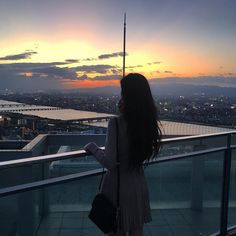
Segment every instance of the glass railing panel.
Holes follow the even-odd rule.
[[[62,176],[68,174],[79,173],[85,171],[101,168],[101,166],[93,156],[84,156],[86,157],[82,157],[76,158],[63,160],[51,162],[48,166],[49,167],[44,169],[48,170],[48,178],[57,177]]]
[[[60,149],[61,145],[49,145],[47,149],[48,154],[54,154],[58,153],[59,149]]]
[[[236,149],[233,149],[232,152],[231,170],[230,181],[230,187],[229,200],[229,204],[228,221],[228,225],[229,227],[236,226]]]
[[[61,160],[51,162],[47,162],[38,164],[26,165],[13,167],[0,170],[0,188],[8,187],[20,184],[31,182],[38,181],[51,178],[58,177],[70,174],[79,173],[85,171],[101,168],[101,166],[93,156],[83,156],[85,157],[80,157]]]
[[[220,211],[222,180],[222,176],[223,152],[219,152],[217,153],[198,156],[191,158],[178,160],[151,165],[146,168],[146,174],[148,181],[150,192],[150,198],[153,215],[153,222],[147,225],[154,236],[162,225],[164,231],[168,226],[173,234],[174,231],[176,235],[209,235],[218,231],[220,226]]]
[[[94,157],[91,156],[72,158],[50,162],[45,161],[44,163],[40,164],[34,164],[18,166],[0,170],[0,188],[4,187],[13,186],[19,184],[41,180],[49,178],[57,177],[69,174],[78,173],[84,171],[95,169],[101,167]],[[98,143],[98,145],[104,145],[105,135],[74,135],[76,136],[59,135],[58,137],[56,136],[53,137],[53,142],[57,142],[57,140],[61,142],[67,142],[67,144],[72,143],[71,146],[65,145],[48,145],[45,151],[44,150],[44,155],[48,154],[65,153],[70,151],[83,150],[83,148],[86,143],[94,141]],[[64,139],[70,137],[69,141]]]
[[[36,232],[37,228],[39,227],[43,212],[42,205],[43,200],[41,196],[41,190],[32,191],[24,192],[8,196],[2,197],[0,199],[0,236],[11,236],[16,235],[20,236],[27,235],[25,236],[35,235],[32,233]]]
[[[217,137],[212,136],[214,137],[201,138],[186,140],[174,141],[174,140],[170,143],[166,143],[162,145],[161,151],[158,156],[168,156],[181,154],[185,154],[196,151],[200,151],[217,148],[223,148],[227,146],[227,136],[215,136]]]
[[[49,136],[48,138],[47,153],[50,154],[60,153],[65,152],[74,151],[78,150],[83,149],[84,145],[88,143],[89,142],[94,142],[98,144],[100,146],[104,146],[106,135],[102,134],[99,134],[94,133],[90,134],[85,134],[87,135],[77,134],[59,135]]]
[[[36,164],[32,165],[26,165],[15,167],[3,169],[0,170],[0,188],[8,187],[26,183],[32,182],[36,181],[41,180],[44,178],[44,172],[43,164]]]
[[[236,134],[232,134],[231,137],[231,143],[232,145],[236,145]],[[236,130],[235,129],[235,131],[236,131]]]
[[[91,207],[91,203],[98,190],[98,187],[101,175],[97,176],[93,176],[85,178],[42,188],[38,190],[32,190],[22,193],[15,194],[11,196],[0,197],[0,235],[3,236],[15,235],[22,236],[31,236],[35,235],[39,236],[62,235],[103,235],[88,218],[88,213]]]

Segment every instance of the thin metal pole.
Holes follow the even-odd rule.
[[[126,12],[124,15],[124,31],[123,46],[123,78],[125,75],[125,63],[126,49]]]
[[[225,236],[227,235],[228,217],[229,197],[230,185],[230,181],[231,161],[231,151],[232,153],[231,146],[231,136],[229,133],[227,136],[227,148],[225,151],[224,155],[223,172],[222,191],[221,206],[220,225],[220,234],[221,236]]]

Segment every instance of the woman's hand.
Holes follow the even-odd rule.
[[[96,152],[99,148],[96,143],[92,142],[89,143],[84,146],[84,150],[89,153],[93,154],[97,153]]]

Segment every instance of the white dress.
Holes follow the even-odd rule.
[[[118,119],[118,127],[119,131],[118,140],[118,150],[120,161],[120,225],[121,229],[127,232],[128,231],[139,227],[146,223],[151,221],[151,213],[149,201],[149,195],[146,180],[143,169],[139,170],[140,171],[135,170],[131,171],[128,167],[128,147],[126,122],[121,115]],[[105,194],[115,205],[116,203],[117,179],[116,156],[116,122],[114,117],[109,121],[106,140],[105,147],[105,151],[98,149],[97,145],[93,143],[90,144],[89,150],[93,153],[95,157],[101,164],[103,166],[108,169],[103,182],[101,192]]]

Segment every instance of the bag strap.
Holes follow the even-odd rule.
[[[116,155],[117,171],[117,208],[119,208],[120,202],[120,163],[118,149],[118,140],[119,132],[118,121],[117,117],[115,117],[116,129]],[[103,181],[105,170],[104,166],[103,169],[103,170],[99,185],[98,189],[100,193],[102,183]]]
[[[117,208],[119,208],[120,204],[120,161],[118,148],[118,144],[119,130],[118,123],[118,119],[117,117],[115,118],[116,124],[116,154],[117,170]]]
[[[100,193],[102,183],[103,181],[104,174],[105,172],[105,168],[103,166],[102,176],[101,176],[99,185],[98,190]]]

